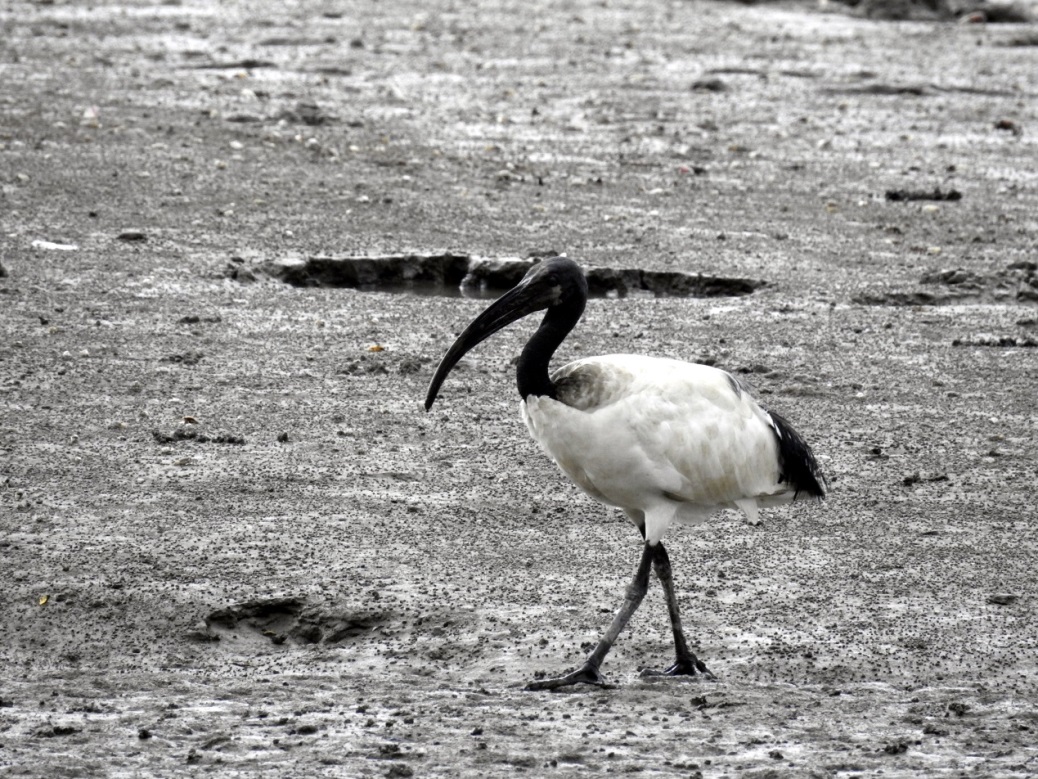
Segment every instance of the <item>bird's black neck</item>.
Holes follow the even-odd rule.
[[[553,354],[578,321],[584,309],[585,301],[579,298],[549,308],[541,324],[522,350],[517,367],[517,381],[519,393],[524,400],[531,395],[556,398],[556,388],[549,375],[548,366]]]

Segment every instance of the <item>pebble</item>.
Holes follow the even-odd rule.
[[[988,603],[995,605],[1010,605],[1019,599],[1017,595],[1009,594],[997,594],[989,596],[987,600]]]
[[[90,106],[86,108],[81,116],[80,125],[86,127],[97,128],[101,127],[99,118],[100,110],[97,106]]]
[[[31,247],[33,248],[46,250],[69,251],[75,251],[79,249],[79,246],[75,244],[66,244],[37,239],[31,242]]]

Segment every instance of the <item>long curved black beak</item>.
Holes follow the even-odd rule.
[[[480,343],[510,324],[534,312],[545,309],[558,302],[562,294],[560,286],[537,272],[536,265],[518,284],[493,303],[467,326],[442,358],[430,383],[425,402],[426,412],[431,408],[446,377],[465,354]]]

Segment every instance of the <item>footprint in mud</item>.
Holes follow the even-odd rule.
[[[199,635],[200,640],[240,640],[257,639],[277,645],[291,645],[338,644],[362,638],[392,619],[394,615],[386,611],[329,607],[329,604],[312,604],[299,596],[247,601],[214,611],[205,618],[205,635]]]

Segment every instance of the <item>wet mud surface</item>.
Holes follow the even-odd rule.
[[[0,11],[0,410],[0,772],[5,776],[445,776],[638,774],[652,776],[1034,776],[1038,771],[1036,435],[1038,186],[1034,165],[1038,93],[1033,26],[877,21],[805,6],[627,2],[313,5],[184,3],[7,3]],[[672,661],[663,595],[655,585],[603,669],[614,688],[534,695],[523,684],[578,664],[617,607],[640,550],[627,520],[581,495],[539,452],[518,419],[513,363],[530,325],[504,332],[462,361],[430,414],[420,406],[436,361],[485,300],[288,284],[263,270],[284,259],[461,255],[502,260],[565,252],[587,266],[766,282],[737,297],[617,295],[593,299],[559,358],[628,351],[707,362],[735,372],[812,443],[832,483],[828,501],[767,511],[759,528],[723,513],[709,526],[668,536],[686,628],[717,681],[649,680],[637,673]],[[887,199],[889,193],[961,193],[959,199]]]

